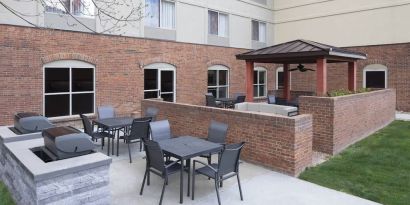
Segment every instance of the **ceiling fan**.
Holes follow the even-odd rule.
[[[301,72],[311,71],[315,71],[315,70],[307,68],[303,65],[301,64],[300,64],[295,68],[288,70],[291,71],[296,71],[297,70]]]

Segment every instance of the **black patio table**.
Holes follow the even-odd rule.
[[[114,117],[116,118],[97,119],[92,121],[100,127],[104,129],[109,130],[113,132],[115,132],[115,128],[116,129],[118,130],[117,143],[117,156],[119,156],[119,128],[123,128],[131,126],[134,118],[130,117]],[[114,141],[112,141],[112,155],[114,155]]]
[[[225,109],[226,107],[227,109],[227,105],[232,104],[237,100],[234,98],[216,98],[216,102],[217,101],[223,102],[222,103]]]
[[[210,142],[206,140],[200,138],[189,136],[183,136],[164,140],[158,141],[158,142],[162,149],[164,153],[168,155],[176,158],[181,160],[180,181],[180,203],[183,204],[183,182],[184,162],[186,159],[186,166],[188,169],[188,186],[187,195],[190,196],[190,178],[191,174],[190,163],[190,159],[205,154],[217,152],[221,151],[223,147],[221,144]]]

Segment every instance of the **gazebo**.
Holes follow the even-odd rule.
[[[242,60],[246,60],[246,101],[250,102],[253,101],[253,85],[254,63],[266,63],[283,64],[284,78],[284,82],[283,97],[288,101],[290,101],[290,75],[289,64],[316,64],[317,68],[316,69],[316,96],[324,96],[327,92],[327,63],[348,63],[348,89],[352,91],[356,91],[356,82],[357,60],[366,59],[367,55],[363,53],[348,50],[307,40],[295,40],[292,41],[272,46],[236,55],[236,58]]]

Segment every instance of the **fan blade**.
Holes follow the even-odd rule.
[[[289,69],[289,71],[295,71],[300,69],[297,68],[293,68],[295,69]]]

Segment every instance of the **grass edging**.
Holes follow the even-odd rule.
[[[322,164],[308,169],[299,176],[299,178],[316,184],[371,200],[380,203],[390,205],[404,205],[410,203],[410,122],[402,121],[394,121],[391,124],[359,142],[349,147],[341,153],[332,157],[332,158]]]

